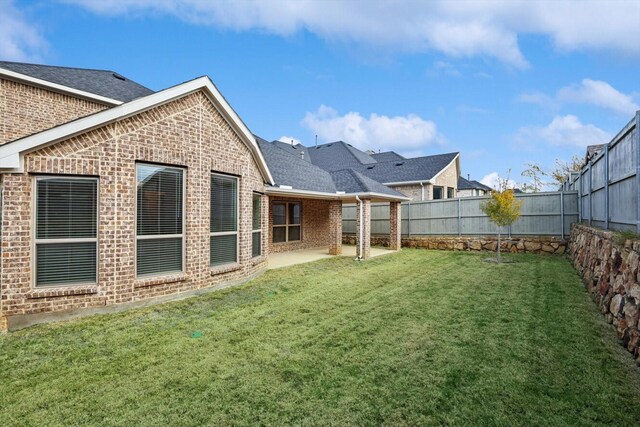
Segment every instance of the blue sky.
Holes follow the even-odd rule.
[[[541,2],[480,0],[451,2],[436,1],[376,2],[291,1],[103,0],[31,1],[0,0],[0,59],[78,67],[112,69],[155,90],[208,74],[253,132],[267,139],[293,138],[311,146],[317,134],[320,143],[342,139],[362,149],[393,150],[411,156],[460,151],[463,173],[488,182],[512,168],[511,178],[522,183],[520,173],[526,162],[537,162],[549,169],[557,159],[568,160],[574,154],[583,154],[585,145],[606,142],[631,119],[640,102],[640,89],[636,71],[640,65],[640,1]]]

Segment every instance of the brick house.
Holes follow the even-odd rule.
[[[266,270],[269,253],[326,246],[331,254],[341,254],[342,203],[359,202],[360,210],[358,256],[367,259],[370,248],[370,203],[391,202],[391,248],[400,248],[400,202],[408,198],[353,168],[329,172],[307,162],[299,156],[253,135],[207,76],[155,92],[114,72],[0,62],[0,215],[0,329],[14,329],[49,320],[122,309],[199,293],[246,281]]]

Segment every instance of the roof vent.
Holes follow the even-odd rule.
[[[333,144],[328,144],[327,147],[331,147],[332,145]]]
[[[112,76],[117,79],[123,81],[127,80],[125,78],[125,77],[117,73],[112,73]]]
[[[376,166],[374,165],[370,165],[372,166],[368,166],[367,169],[372,169]]]
[[[405,163],[403,162],[399,162],[394,165],[396,166],[401,166]]]

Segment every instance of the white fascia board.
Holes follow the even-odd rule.
[[[124,102],[73,88],[59,84],[36,78],[27,75],[2,68],[0,68],[0,77],[4,77],[10,80],[16,81],[43,88],[56,92],[67,94],[89,100],[113,106],[121,105]]]
[[[295,196],[309,198],[313,198],[335,200],[355,199],[355,197],[381,199],[393,201],[407,201],[412,200],[408,197],[404,196],[395,196],[382,193],[369,192],[361,193],[346,193],[342,194],[321,192],[305,190],[287,189],[274,187],[265,189],[266,195]]]
[[[48,145],[68,139],[75,136],[126,118],[182,97],[202,89],[206,89],[207,96],[249,149],[252,153],[266,181],[273,185],[274,181],[265,160],[252,133],[248,129],[233,110],[207,76],[196,79],[97,113],[73,121],[0,146],[0,169],[19,170],[21,161],[17,161],[26,153]]]
[[[442,169],[435,175],[430,179],[433,180],[434,180],[440,175],[455,162],[458,162],[459,164],[459,158],[460,154],[458,153],[450,163]],[[460,168],[458,163],[458,165],[458,171]],[[458,172],[458,177],[459,175],[459,170]]]

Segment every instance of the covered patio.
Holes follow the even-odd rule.
[[[311,262],[336,256],[350,257],[355,259],[357,256],[357,250],[355,245],[342,245],[342,255],[331,255],[328,247],[297,250],[293,251],[270,254],[268,260],[268,269],[275,269],[305,263]],[[392,249],[377,247],[372,247],[370,251],[370,257],[376,257],[395,253],[397,251]]]

